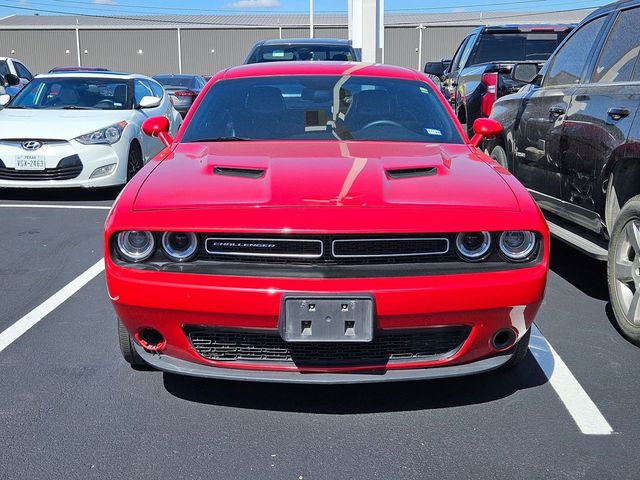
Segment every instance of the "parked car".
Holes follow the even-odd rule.
[[[48,73],[71,72],[108,72],[112,70],[102,67],[75,66],[68,66],[66,67],[56,67],[50,70]]]
[[[23,63],[16,59],[8,57],[0,57],[0,74],[6,77],[7,74],[11,74],[15,75],[20,78],[20,82],[21,86],[26,85],[33,77],[30,71],[25,67]]]
[[[515,62],[530,61],[542,65],[573,27],[569,25],[504,25],[502,26],[484,26],[473,29],[460,44],[448,67],[445,62],[427,62],[423,72],[442,78],[442,87],[446,92],[460,122],[466,126],[467,132],[471,136],[473,123],[478,118],[488,117],[495,101],[503,95],[517,91],[524,83],[512,80],[510,73]]]
[[[442,95],[424,74],[400,67],[324,62],[286,62],[230,68],[211,79],[176,138],[168,133],[169,124],[163,116],[145,121],[143,131],[163,140],[167,148],[123,189],[105,224],[105,261],[109,294],[118,318],[120,347],[126,361],[180,374],[246,380],[337,383],[370,382],[464,375],[519,363],[527,352],[531,325],[544,296],[549,254],[548,229],[538,206],[516,179],[476,148],[482,138],[502,131],[492,119],[478,119],[476,137],[469,142]]]
[[[588,16],[557,50],[539,75],[527,64],[515,65],[513,75],[517,80],[532,82],[517,93],[496,101],[492,117],[504,123],[504,133],[486,146],[495,160],[510,170],[531,192],[545,212],[552,234],[595,258],[608,261],[608,278],[612,309],[621,330],[632,341],[640,345],[640,195],[640,63],[638,59],[640,46],[640,2],[636,0],[617,3],[600,9]]]
[[[295,38],[293,39],[279,39],[263,40],[256,43],[245,59],[245,64],[281,61],[359,61],[360,57],[349,40],[310,38]]]
[[[184,118],[200,92],[203,89],[207,82],[201,75],[190,75],[186,74],[172,75],[163,74],[152,77],[162,85],[169,97],[175,108]]]
[[[170,129],[175,134],[182,119],[172,106],[160,85],[146,76],[103,72],[99,73],[57,73],[37,76],[9,102],[9,95],[0,97],[0,105],[7,105],[0,113],[0,187],[36,188],[41,187],[101,187],[124,184],[152,157],[162,149],[161,141],[142,135],[141,128],[143,121],[150,116],[165,115]]]

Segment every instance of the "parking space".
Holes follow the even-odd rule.
[[[548,381],[556,366],[540,338],[532,340],[532,352],[519,368],[466,378],[394,384],[337,386],[275,385],[202,380],[128,368],[118,352],[114,315],[106,293],[103,274],[99,274],[0,353],[0,416],[4,449],[0,449],[0,472],[4,478],[186,477],[193,478],[417,478],[426,474],[439,478],[569,478],[631,478],[635,473],[632,460],[640,434],[640,414],[634,406],[639,395],[640,351],[621,338],[610,320],[603,266],[554,241],[548,292],[536,324],[614,432],[610,435],[584,435],[575,420],[593,422],[579,395],[565,378]],[[84,200],[76,194],[63,197],[3,199],[0,205],[16,204],[22,207],[0,207],[3,307],[0,313],[0,332],[94,265],[101,257],[101,232],[107,209],[41,208],[26,205],[109,206],[110,198]]]

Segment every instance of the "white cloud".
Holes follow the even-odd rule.
[[[113,0],[94,0],[91,2],[95,4],[110,5],[115,5],[117,1]]]
[[[272,8],[279,7],[281,4],[280,0],[238,0],[225,6],[232,8],[240,8],[238,9],[247,8]]]

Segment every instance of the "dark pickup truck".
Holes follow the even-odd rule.
[[[441,79],[441,85],[446,97],[448,97],[461,123],[466,126],[469,135],[472,135],[472,124],[478,118],[489,116],[494,102],[502,96],[516,91],[525,84],[511,79],[510,73],[514,64],[520,62],[535,62],[540,68],[574,26],[570,25],[504,25],[502,26],[486,26],[475,28],[467,35],[458,48],[450,64],[446,66],[442,61],[426,63],[424,72]]]

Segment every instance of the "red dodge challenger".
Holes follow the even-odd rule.
[[[389,381],[459,376],[514,365],[527,354],[531,325],[543,299],[548,268],[549,238],[546,222],[531,197],[516,179],[476,148],[484,137],[498,134],[502,127],[492,119],[480,119],[474,124],[476,135],[469,141],[441,94],[424,74],[398,67],[352,63],[284,62],[235,67],[216,74],[199,96],[174,140],[168,136],[168,121],[163,117],[147,119],[144,133],[159,137],[167,147],[125,187],[110,213],[105,226],[105,251],[108,291],[118,318],[120,348],[127,362],[181,374],[215,378],[283,382],[340,383]]]

